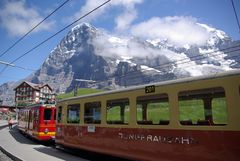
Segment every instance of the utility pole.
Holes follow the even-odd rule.
[[[79,84],[78,82],[84,82],[93,83],[97,82],[93,80],[79,79],[75,79],[76,83],[77,82],[74,89],[74,96],[77,96],[78,92],[78,88]]]

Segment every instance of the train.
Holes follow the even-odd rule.
[[[57,102],[56,109],[56,131],[55,142],[58,147],[80,149],[119,157],[133,160],[174,161],[178,160],[191,161],[240,161],[240,98],[240,71],[231,71],[224,73],[174,80],[110,91],[64,99]]]
[[[43,141],[45,142],[50,141],[54,141],[55,140],[56,122],[55,124],[56,116],[56,107],[55,103],[40,103],[36,104],[30,105],[20,109],[18,113],[18,128],[20,132],[29,136],[39,141]]]

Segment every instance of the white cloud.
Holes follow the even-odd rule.
[[[66,18],[66,20],[71,22],[81,17],[90,11],[107,1],[108,0],[86,0],[86,2],[84,6],[82,7],[81,8],[78,12],[76,12],[73,16]],[[95,19],[99,16],[103,14],[105,11],[107,7],[108,9],[108,5],[106,5],[100,8],[95,12],[93,12],[86,17],[85,16],[84,21],[90,22],[91,21]]]
[[[171,51],[166,50],[162,51],[164,50],[156,48],[152,48],[149,46],[145,46],[140,42],[137,41],[139,40],[135,40],[127,38],[121,37],[123,38],[114,37],[104,34],[102,34],[97,37],[90,42],[93,46],[94,44],[95,53],[102,56],[111,57],[136,57],[143,58],[147,57],[151,58],[167,54]]]
[[[138,12],[137,11],[135,8],[135,5],[138,4],[143,3],[143,0],[117,0],[119,1],[114,1],[115,5],[123,5],[124,7],[124,12],[120,14],[117,18],[115,18],[116,27],[115,28],[116,30],[121,31],[129,29],[132,23],[137,17]]]
[[[26,7],[25,2],[26,1],[7,1],[0,11],[0,25],[6,29],[11,36],[20,36],[26,33],[42,20],[45,19],[37,11],[36,9]],[[45,22],[35,29],[34,32],[36,32],[42,30],[49,30],[53,27],[54,23],[55,22],[46,22],[45,20]]]
[[[180,45],[181,46],[187,44],[193,45],[194,44],[200,45],[206,43],[210,35],[209,34],[205,28],[197,24],[197,22],[196,18],[190,17],[174,16],[176,17],[163,17],[165,18],[154,17],[147,21],[134,25],[131,29],[131,33],[135,36],[137,36],[145,38],[155,39],[159,38],[162,39],[166,39],[170,42],[176,45]]]
[[[137,16],[137,12],[135,8],[135,5],[143,2],[143,0],[113,0],[104,6],[100,8],[95,12],[92,13],[86,17],[84,19],[85,22],[90,22],[97,19],[105,13],[106,13],[107,10],[114,7],[123,7],[123,12],[119,14],[120,15],[115,18],[116,27],[114,27],[118,30],[124,30],[130,27],[131,23],[134,21]],[[84,6],[77,12],[71,17],[65,18],[65,20],[69,21],[73,21],[79,18],[88,12],[107,1],[108,0],[86,0],[86,2]]]
[[[128,32],[130,31],[132,35],[149,39],[166,39],[172,44],[181,46],[187,44],[191,45],[195,44],[200,45],[204,44],[208,40],[210,36],[208,31],[203,27],[197,24],[197,19],[192,17],[177,16],[160,18],[161,17],[154,17],[144,22],[138,24],[132,25],[134,21],[138,16],[138,12],[135,5],[143,3],[144,0],[111,0],[110,3],[101,8],[97,11],[91,14],[83,20],[90,22],[97,19],[104,14],[107,14],[108,9],[115,7],[121,7],[122,9],[120,13],[116,16],[114,20],[115,24],[115,31],[121,33]],[[103,3],[107,0],[87,0],[84,6],[72,17],[71,16],[71,21],[76,19],[85,14],[89,11]]]
[[[115,29],[119,31],[122,31],[128,29],[133,21],[137,18],[137,12],[134,7],[134,5],[131,5],[125,8],[123,13],[121,14],[116,18],[115,19],[116,26]]]

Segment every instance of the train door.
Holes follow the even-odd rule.
[[[51,133],[55,132],[55,125],[54,114],[55,116],[54,112],[55,108],[49,107],[45,107],[47,108],[42,108],[44,109],[43,113],[45,114],[43,116],[45,128],[44,129],[44,133],[47,134],[51,135]]]
[[[31,108],[31,110],[29,110],[29,121],[28,130],[32,131],[33,129],[33,113],[34,115],[33,111],[34,112]]]
[[[24,110],[24,129],[27,133],[28,125],[28,110]]]
[[[33,118],[33,129],[34,131],[38,131],[39,125],[39,108],[35,108],[33,112],[34,117]]]
[[[27,110],[27,129],[25,130],[29,131],[30,127],[31,113],[31,111],[29,110]]]
[[[52,111],[53,117],[52,117],[55,124],[56,120],[56,108],[53,108],[53,113]]]

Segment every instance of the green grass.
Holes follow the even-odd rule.
[[[213,122],[215,123],[222,124],[226,124],[228,119],[227,113],[226,102],[225,98],[217,98],[219,99],[214,99],[212,102],[214,106],[212,110],[213,116]]]
[[[199,100],[190,100],[186,101],[180,101],[179,104],[179,121],[182,120],[190,120],[195,124],[196,124],[198,120],[205,120],[205,116],[203,104],[203,101]],[[148,105],[147,112],[147,120],[151,120],[154,124],[158,124],[160,120],[168,120],[170,119],[169,108],[169,104],[165,102],[166,103],[162,102],[163,103],[151,103]],[[228,120],[227,114],[226,103],[224,98],[216,98],[218,99],[213,99],[212,104],[212,110],[213,122],[216,124],[227,124],[227,118]],[[121,120],[120,111],[120,107],[116,107],[108,110],[107,115],[107,120]],[[142,106],[138,104],[137,109],[137,121],[139,121],[143,120],[142,110]],[[124,122],[127,123],[129,119],[129,107],[124,113],[125,117],[124,118]]]
[[[107,116],[107,121],[121,121],[121,117],[120,106],[115,106],[115,107],[108,109]],[[130,114],[129,111],[129,106],[125,106],[124,115],[124,123],[128,123],[129,121]]]
[[[190,100],[186,101],[180,101],[179,104],[180,108],[179,109],[180,116],[180,120],[192,120],[192,122],[196,124],[198,120],[203,120],[205,119],[204,112],[203,101],[199,100]]]
[[[147,112],[147,120],[151,120],[153,123],[154,124],[158,124],[160,120],[169,120],[169,104],[165,102],[159,103],[160,102],[156,103],[151,103],[148,105]],[[142,108],[141,105],[138,105],[137,108],[137,121],[139,121],[143,120],[142,112]]]
[[[204,120],[205,118],[204,110],[203,101],[199,100],[190,100],[186,101],[180,101],[179,103],[180,109],[179,107],[180,116],[180,120],[192,120],[193,123],[196,124],[198,120]],[[216,124],[227,124],[227,119],[228,119],[227,115],[226,102],[225,98],[214,98],[212,101],[212,110],[213,122]]]
[[[85,95],[90,94],[101,92],[104,90],[95,89],[87,88],[79,88],[77,94],[77,96]],[[72,97],[74,97],[74,92],[69,92],[71,93],[66,93],[57,95],[57,99],[64,99]]]

